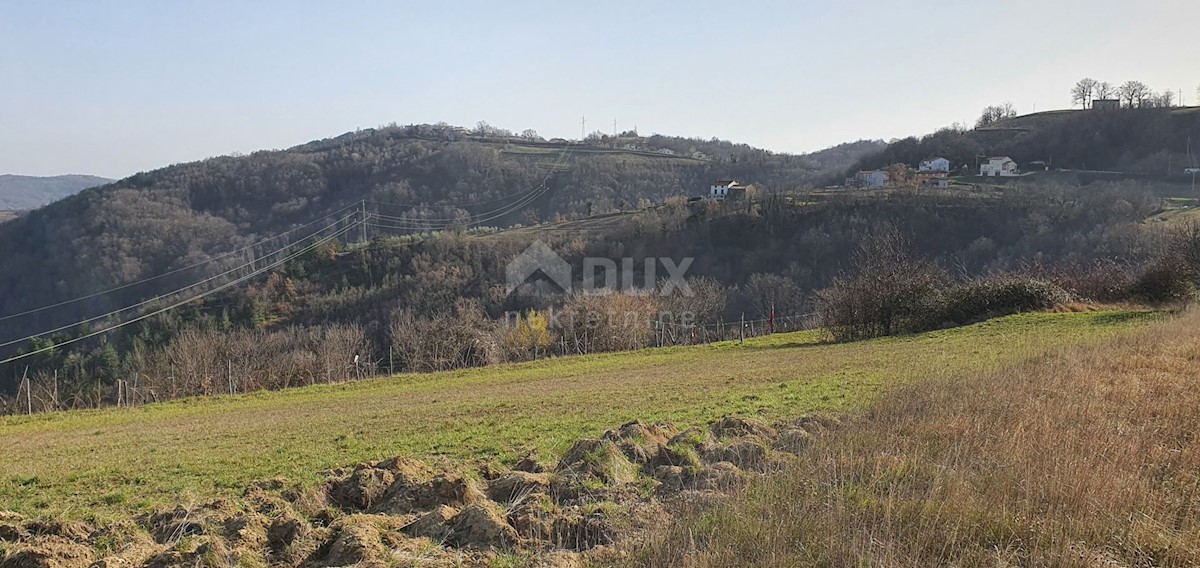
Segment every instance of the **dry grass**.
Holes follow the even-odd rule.
[[[638,554],[638,565],[673,566],[936,566],[1200,566],[1200,384],[1195,376],[1200,353],[1199,314],[1192,312],[1175,321],[1098,346],[1082,347],[963,379],[939,379],[910,384],[884,395],[871,411],[823,437],[790,469],[753,485],[736,498],[714,504],[685,506],[679,522],[651,540]]]

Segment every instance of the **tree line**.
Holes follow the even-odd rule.
[[[1175,92],[1169,89],[1158,93],[1141,81],[1131,80],[1118,85],[1105,81],[1100,81],[1090,78],[1082,78],[1071,88],[1071,100],[1073,105],[1078,105],[1082,108],[1091,108],[1094,100],[1118,100],[1122,106],[1129,108],[1171,108],[1182,104],[1182,100],[1177,100]],[[1197,96],[1200,97],[1200,87],[1197,87]]]

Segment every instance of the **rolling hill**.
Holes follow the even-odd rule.
[[[221,157],[144,172],[74,196],[0,226],[0,313],[10,313],[75,297],[203,261],[253,242],[258,237],[280,233],[368,201],[369,209],[392,218],[394,223],[432,227],[474,224],[505,226],[561,216],[580,216],[632,209],[673,196],[704,194],[713,178],[730,177],[769,187],[797,187],[844,168],[864,153],[879,148],[878,142],[859,142],[804,156],[773,153],[739,144],[655,136],[638,139],[640,144],[673,154],[621,149],[616,142],[597,141],[582,145],[507,137],[466,135],[448,126],[421,125],[363,130],[282,150]]]
[[[114,181],[109,179],[90,175],[66,175],[43,177],[0,174],[0,210],[19,211],[35,209],[77,193],[82,190],[103,185]]]
[[[1023,165],[1036,161],[1045,162],[1049,167],[1077,170],[1099,170],[1151,175],[1158,178],[1183,177],[1183,168],[1197,165],[1200,143],[1200,107],[1146,108],[1111,110],[1056,110],[1015,117],[987,127],[968,130],[944,129],[931,134],[894,141],[881,151],[864,157],[849,170],[882,168],[895,163],[915,165],[921,160],[934,156],[944,156],[957,166],[975,167],[977,157],[1007,155]]]

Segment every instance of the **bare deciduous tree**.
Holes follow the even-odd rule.
[[[1129,107],[1138,107],[1151,93],[1150,88],[1145,84],[1138,81],[1127,81],[1120,86],[1117,90],[1117,94],[1124,104]]]
[[[1072,98],[1072,102],[1078,104],[1083,108],[1088,108],[1093,98],[1094,93],[1098,83],[1095,79],[1085,78],[1076,83],[1071,92]]]
[[[861,243],[850,268],[835,277],[831,286],[818,294],[818,312],[822,324],[836,340],[855,340],[920,330],[927,326],[930,314],[935,312],[930,304],[938,290],[944,288],[949,279],[946,273],[932,261],[917,255],[911,242],[894,228],[885,228],[873,233]]]
[[[1166,108],[1170,108],[1175,106],[1175,95],[1172,91],[1168,90],[1160,94],[1158,98],[1159,106]]]
[[[677,289],[673,289],[668,293],[661,295],[660,300],[662,310],[672,316],[688,315],[694,324],[702,324],[716,321],[726,307],[727,297],[726,291],[719,281],[711,277],[691,277],[686,280],[690,294],[686,294]],[[666,290],[664,285],[659,289]]]
[[[802,290],[794,281],[787,277],[775,274],[758,273],[751,276],[747,282],[745,289],[745,294],[756,308],[758,318],[769,318],[773,311],[778,316],[786,316],[799,315],[804,306],[804,295]]]
[[[1017,113],[1011,102],[1005,102],[1004,104],[989,106],[985,108],[976,123],[977,128],[990,126],[1002,120],[1015,117]]]

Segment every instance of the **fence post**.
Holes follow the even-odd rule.
[[[744,343],[745,335],[745,326],[744,311],[741,313],[739,333],[740,331],[739,339],[740,343]]]
[[[28,366],[26,366],[23,375],[23,380],[25,383],[25,387],[27,403],[27,413],[32,416],[31,384],[27,374],[28,372]]]

